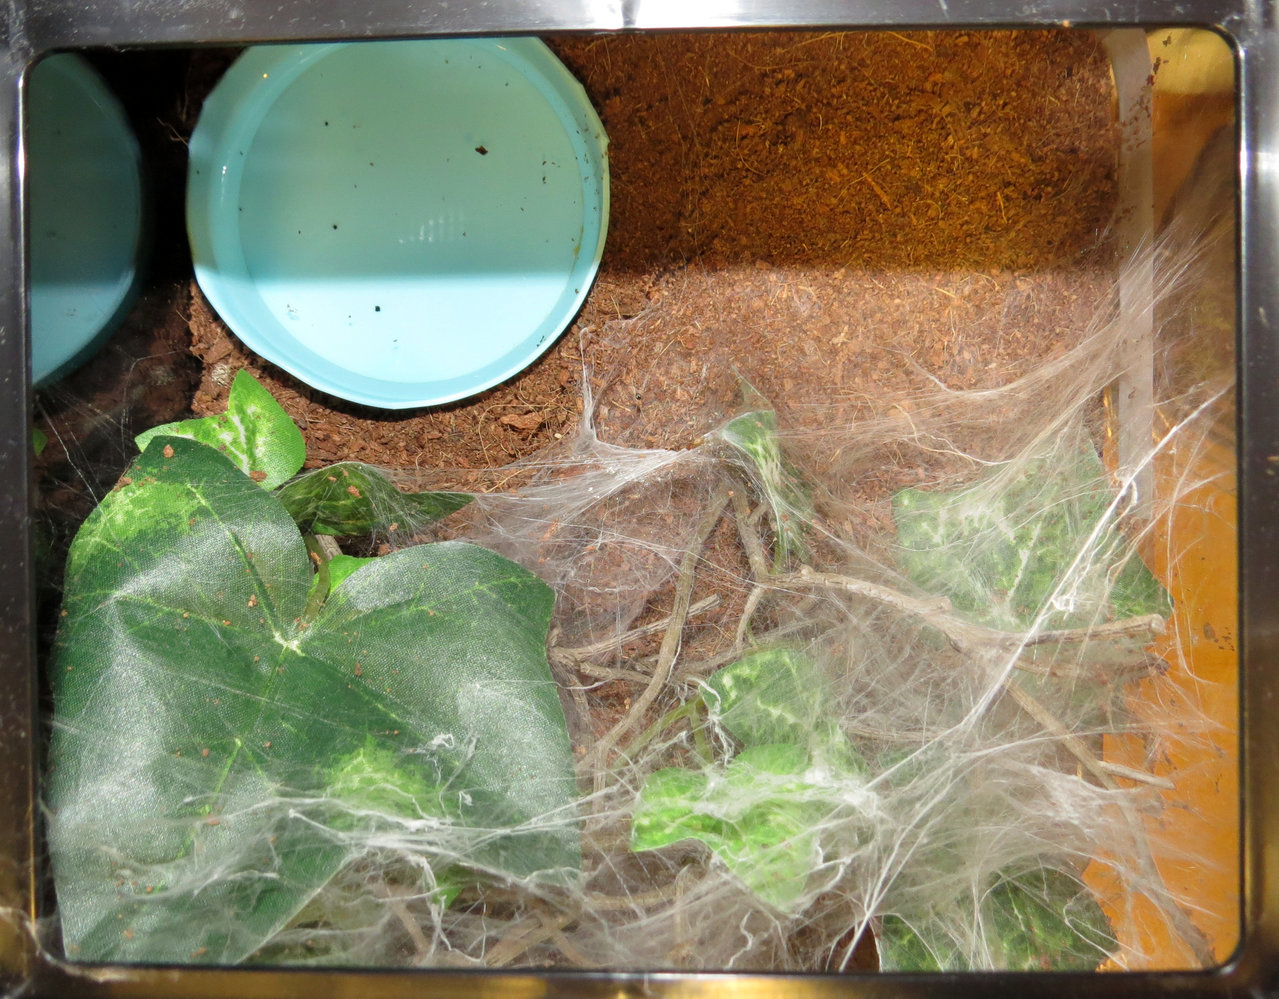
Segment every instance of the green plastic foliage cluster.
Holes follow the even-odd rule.
[[[162,425],[140,434],[135,442],[140,452],[158,436],[178,437],[206,444],[226,456],[238,469],[275,495],[303,532],[316,535],[359,536],[381,531],[409,534],[460,509],[471,500],[467,494],[443,492],[402,492],[376,467],[355,462],[343,462],[298,475],[305,459],[305,443],[297,426],[266,389],[244,370],[234,378],[225,413]]]
[[[690,840],[701,841],[760,900],[786,913],[794,912],[819,891],[833,886],[840,869],[866,848],[886,817],[880,795],[891,790],[891,780],[880,789],[866,762],[824,709],[825,689],[814,660],[789,648],[757,650],[711,676],[704,697],[711,714],[742,747],[728,763],[695,770],[673,767],[656,771],[643,785],[633,819],[631,844],[634,850],[651,850]],[[883,917],[877,938],[882,969],[898,971],[968,970],[967,957],[955,941],[979,933],[991,967],[1014,970],[1093,969],[1117,946],[1110,925],[1090,891],[1071,873],[1046,865],[1032,870],[997,873],[985,887],[978,902],[956,898],[948,909],[910,924],[895,914]],[[891,908],[891,885],[883,903]]]
[[[652,850],[690,839],[702,841],[742,883],[770,906],[791,912],[824,874],[828,859],[855,850],[875,802],[867,787],[865,764],[838,727],[822,710],[823,684],[815,663],[807,655],[785,647],[758,650],[715,673],[708,681],[704,698],[713,717],[742,747],[728,763],[698,771],[670,767],[653,773],[643,785],[633,818],[631,845],[634,850]]]
[[[913,582],[931,593],[948,596],[954,606],[984,624],[1014,630],[1040,623],[1043,627],[1080,627],[1110,619],[1171,612],[1170,597],[1134,552],[1131,542],[1115,524],[1115,497],[1102,464],[1089,441],[1065,441],[1042,459],[1021,468],[1015,479],[1000,468],[973,485],[947,493],[905,488],[895,495],[893,503],[902,567]]]
[[[1035,628],[1082,628],[1110,620],[1171,613],[1171,600],[1119,527],[1118,500],[1096,451],[1082,435],[1066,434],[1044,457],[1019,469],[1017,478],[999,468],[973,485],[950,492],[904,489],[892,500],[905,574],[925,591],[947,596],[955,607],[980,623],[1013,631]],[[878,940],[882,967],[900,970],[967,970],[967,959],[955,943],[962,927],[983,927],[981,940],[993,966],[1015,970],[1091,970],[1117,946],[1110,924],[1091,892],[1074,875],[1048,861],[1029,871],[1001,872],[973,898],[954,899],[953,910],[912,926],[896,916],[885,916]],[[1080,682],[1073,696],[1101,700],[1109,692]],[[935,932],[944,923],[949,932]]]
[[[735,876],[761,899],[778,909],[789,910],[802,897],[811,873],[821,866],[821,850],[815,830],[829,813],[827,792],[803,778],[811,760],[798,745],[769,745],[745,749],[721,770],[696,772],[673,767],[657,771],[644,784],[633,821],[632,849],[651,850],[692,838],[704,842]]]
[[[300,530],[372,525],[380,513],[405,520],[456,506],[457,497],[386,499],[375,471],[351,465],[339,479],[355,489],[281,485],[302,466],[296,429],[262,387],[240,375],[226,415],[181,423],[143,437],[144,452],[81,527],[69,554],[61,624],[52,661],[53,711],[46,786],[50,849],[65,947],[70,957],[87,961],[234,963],[252,957],[350,863],[373,856],[388,839],[418,850],[444,903],[455,893],[460,868],[502,878],[570,879],[580,866],[572,754],[545,649],[554,593],[532,574],[489,550],[458,542],[408,547],[377,559],[333,559],[328,591],[316,598],[311,559]]]

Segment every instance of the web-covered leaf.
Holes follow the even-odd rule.
[[[902,566],[910,579],[927,591],[948,596],[954,606],[982,623],[1013,629],[1031,625],[1045,612],[1044,624],[1051,627],[1078,627],[1099,621],[1170,612],[1170,598],[1133,549],[1112,511],[1115,496],[1099,458],[1088,441],[1071,440],[1021,469],[1014,479],[999,469],[973,485],[947,493],[908,488],[896,493],[893,503]]]
[[[142,452],[157,437],[177,437],[194,440],[211,447],[226,455],[238,469],[268,490],[274,489],[297,473],[305,461],[305,444],[299,428],[270,393],[246,371],[240,370],[233,380],[225,413],[201,418],[190,419],[155,427],[137,436],[134,442]]]
[[[956,899],[951,909],[915,926],[892,914],[883,918],[877,939],[881,968],[891,971],[969,971],[968,949],[959,945],[964,933],[979,925],[983,931],[982,949],[990,955],[989,966],[1009,971],[1088,971],[1096,969],[1117,947],[1113,929],[1092,893],[1071,874],[1048,866],[1025,872],[998,876],[982,899],[976,914],[969,899]]]
[[[917,932],[912,925],[896,915],[890,913],[882,918],[876,934],[876,944],[880,969],[889,972],[935,972],[945,970],[969,970],[969,965],[956,943],[944,933]]]
[[[736,877],[765,902],[784,910],[791,908],[804,891],[811,873],[821,865],[821,852],[814,829],[830,811],[830,792],[804,778],[810,764],[809,753],[795,745],[770,745],[744,750],[720,772],[694,772],[671,767],[652,774],[644,784],[633,818],[631,846],[636,850],[652,850],[690,839],[704,842]]]
[[[776,413],[759,394],[748,386],[747,393],[750,401],[761,405],[732,420],[721,429],[720,436],[742,457],[772,515],[776,537],[774,556],[775,568],[780,569],[793,559],[804,562],[809,560],[809,550],[804,533],[813,516],[812,500],[800,474],[782,452]]]
[[[53,664],[53,726],[48,771],[49,839],[63,935],[69,956],[92,961],[237,962],[257,951],[335,875],[393,826],[400,841],[421,849],[421,863],[442,871],[464,866],[501,877],[566,878],[579,867],[572,760],[563,714],[547,665],[545,643],[553,595],[539,579],[493,552],[460,542],[407,548],[353,569],[309,620],[310,561],[298,528],[279,503],[211,447],[170,437],[156,439],[81,528],[69,556],[63,613]]]
[[[1013,970],[1094,970],[1117,946],[1112,927],[1093,894],[1072,875],[1052,868],[1040,868],[1032,871],[1002,878],[991,891],[986,905],[992,916],[994,932],[1002,958],[1001,967]]]
[[[820,873],[829,850],[836,854],[855,847],[874,798],[866,788],[865,763],[824,708],[824,683],[812,658],[797,650],[781,647],[754,651],[711,675],[704,694],[713,721],[723,726],[744,748],[727,764],[695,771],[669,767],[652,774],[644,783],[632,821],[632,849],[647,851],[690,839],[703,841],[742,883],[768,904],[785,911],[793,908]]]
[[[804,747],[824,762],[835,761],[851,770],[862,771],[865,765],[834,720],[828,716],[829,698],[825,680],[812,657],[801,651],[784,646],[756,649],[708,677],[703,695],[713,717],[745,748],[783,743]]]
[[[343,462],[306,473],[281,487],[277,497],[305,533],[341,536],[365,535],[377,530],[413,532],[465,506],[473,498],[467,494],[447,492],[404,492],[396,488],[385,474],[374,466],[353,462]]]
[[[746,747],[778,743],[807,744],[814,719],[821,715],[824,698],[821,678],[812,659],[799,651],[784,646],[756,650],[712,674],[706,682],[706,698],[722,725]]]

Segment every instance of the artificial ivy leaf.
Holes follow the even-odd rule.
[[[365,565],[372,563],[375,559],[338,554],[328,561],[329,587],[330,591],[336,588],[349,576]]]
[[[566,873],[578,869],[577,794],[572,755],[560,699],[547,662],[546,645],[554,596],[549,587],[527,570],[487,549],[460,541],[409,547],[378,558],[349,575],[334,589],[302,640],[302,652],[324,661],[358,663],[360,677],[385,709],[400,720],[417,720],[418,738],[465,761],[463,776],[450,784],[451,793],[467,803],[462,813],[477,830],[487,826],[470,864],[517,876],[546,872]],[[525,826],[518,834],[496,835],[491,830]],[[423,752],[424,743],[414,740],[410,753]]]
[[[990,913],[993,932],[992,950],[1001,955],[1000,968],[1008,970],[1094,970],[1118,945],[1109,922],[1093,894],[1072,875],[1052,868],[1039,868],[1013,876],[1005,876],[991,889],[984,907]]]
[[[786,743],[806,748],[819,760],[856,773],[866,773],[865,763],[826,709],[830,703],[826,682],[812,656],[797,650],[782,646],[754,650],[708,677],[703,695],[712,716],[745,748]]]
[[[726,766],[697,771],[669,767],[652,774],[643,785],[632,821],[632,849],[646,851],[691,838],[705,843],[736,877],[768,904],[789,911],[803,895],[826,853],[845,855],[861,841],[864,815],[875,806],[867,785],[865,762],[827,711],[824,681],[812,657],[792,649],[780,647],[755,650],[709,677],[703,695],[712,716],[745,748]]]
[[[706,682],[709,704],[725,728],[746,747],[780,743],[807,744],[815,720],[823,714],[827,699],[824,692],[824,682],[813,659],[804,653],[785,647],[758,649],[712,674]]]
[[[763,405],[730,421],[720,432],[721,438],[747,459],[746,463],[772,513],[776,534],[775,567],[780,569],[793,558],[806,562],[810,554],[803,534],[813,515],[812,501],[798,472],[783,455],[779,438],[776,413],[759,394],[747,384],[746,389],[749,401]]]
[[[954,606],[981,622],[1010,630],[1031,625],[1046,609],[1048,627],[1078,627],[1114,618],[1170,613],[1170,597],[1145,566],[1109,511],[1115,496],[1099,458],[1088,440],[1068,439],[1043,458],[1021,467],[1015,476],[1000,468],[975,484],[949,493],[907,488],[892,499],[902,566],[910,579],[925,590],[947,596]]]
[[[982,898],[980,920],[992,968],[1004,971],[1092,971],[1118,946],[1112,928],[1092,893],[1072,875],[1053,868],[1040,868],[1016,875],[1000,874]],[[877,938],[881,969],[891,972],[970,971],[973,967],[955,940],[977,926],[970,897],[957,900],[942,913],[933,913],[912,924],[895,915],[884,916]]]
[[[69,554],[62,622],[53,660],[53,717],[46,796],[50,808],[49,841],[67,955],[89,961],[232,963],[249,957],[290,921],[335,874],[371,850],[367,822],[405,823],[401,838],[430,823],[422,860],[449,870],[461,865],[507,877],[569,878],[580,864],[571,749],[544,648],[554,594],[540,580],[497,554],[462,542],[406,548],[355,569],[309,621],[303,618],[311,580],[310,560],[297,527],[279,503],[210,447],[166,436],[153,442],[82,527]]]
[[[722,836],[723,822],[719,817],[697,812],[695,805],[707,797],[711,780],[706,772],[670,767],[656,771],[648,776],[641,790],[638,804],[632,816],[631,848],[640,851],[660,848],[687,839],[697,839],[715,846]]]
[[[821,864],[821,851],[814,831],[821,818],[829,812],[829,792],[803,779],[810,762],[807,752],[794,745],[759,746],[742,752],[720,773],[696,773],[678,768],[659,770],[645,780],[633,818],[631,846],[636,850],[651,850],[689,839],[703,841],[736,877],[762,900],[782,910],[789,910],[803,893],[811,873]]]
[[[140,452],[157,436],[188,438],[212,447],[224,454],[243,472],[267,490],[274,489],[297,473],[305,461],[305,444],[300,430],[270,393],[246,371],[240,370],[233,381],[225,413],[175,422],[150,429],[134,438]]]
[[[346,756],[326,776],[324,782],[328,796],[341,802],[343,806],[330,824],[335,829],[355,832],[370,839],[381,836],[392,842],[413,824],[440,818],[458,820],[461,816],[456,795],[449,787],[458,781],[459,774],[438,768],[441,758],[433,755],[430,762],[436,766],[406,768],[400,755],[379,745],[375,739],[370,738],[363,747]],[[462,870],[445,867],[431,872],[430,884],[423,884],[421,890],[446,905],[471,881]]]
[[[895,972],[934,972],[946,970],[968,970],[969,966],[949,936],[941,933],[931,934],[928,941],[909,923],[892,914],[883,916],[876,937],[876,944],[881,971]]]
[[[454,810],[447,795],[448,784],[454,775],[422,768],[407,769],[398,755],[369,738],[363,746],[347,754],[325,775],[324,785],[328,793],[344,803],[348,810],[331,824],[338,828],[351,828],[367,823],[377,825],[398,819],[419,819],[447,815]]]
[[[473,498],[467,494],[447,492],[405,493],[396,488],[383,472],[372,466],[354,462],[345,462],[309,472],[286,484],[280,489],[277,497],[305,533],[342,536],[365,535],[377,530],[413,532],[465,506]]]

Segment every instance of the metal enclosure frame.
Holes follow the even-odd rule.
[[[320,0],[12,0],[0,8],[0,995],[277,996],[289,995],[434,996],[748,996],[1077,995],[1279,995],[1279,724],[1279,504],[1279,24],[1279,0],[647,0],[382,0],[366,5]],[[1216,28],[1233,44],[1237,56],[1240,189],[1238,339],[1241,758],[1243,769],[1242,945],[1226,968],[1206,973],[1072,975],[834,976],[423,972],[334,972],[307,970],[94,968],[62,966],[39,951],[33,932],[38,894],[37,695],[32,596],[30,429],[22,158],[22,91],[25,72],[37,57],[54,49],[505,33],[767,27],[1038,27],[1063,25],[1094,27],[1198,25]]]

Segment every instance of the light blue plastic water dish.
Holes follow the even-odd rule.
[[[143,203],[139,147],[122,108],[95,70],[82,57],[59,53],[43,60],[33,68],[26,83],[25,168],[29,225],[31,361],[33,384],[40,385],[66,374],[89,357],[123,317],[134,297],[142,232]]]
[[[541,42],[524,37],[262,46],[246,50],[210,94],[191,142],[187,218],[197,280],[220,317],[249,348],[313,387],[355,403],[397,409],[445,403],[472,395],[513,376],[545,352],[578,312],[597,270],[607,225],[608,179],[605,132],[580,85]]]

